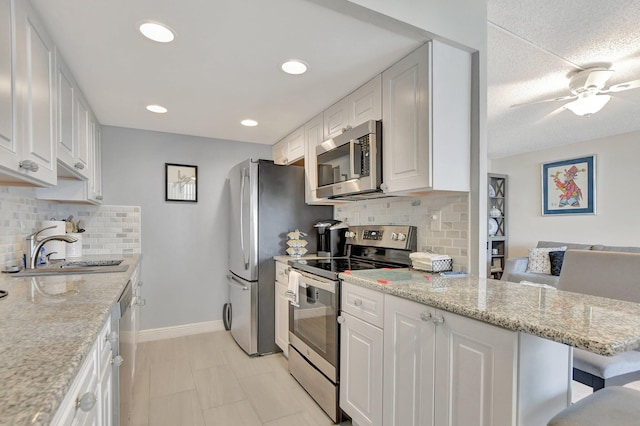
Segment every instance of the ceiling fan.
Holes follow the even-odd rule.
[[[562,107],[573,111],[576,115],[585,116],[589,116],[599,111],[607,104],[611,97],[607,93],[615,93],[633,89],[640,88],[640,80],[635,80],[613,85],[606,89],[604,89],[605,84],[614,72],[614,70],[599,67],[595,67],[576,72],[570,79],[569,84],[569,89],[572,95],[513,105],[510,107],[515,107],[530,104],[569,100],[573,99],[573,101],[566,104]]]

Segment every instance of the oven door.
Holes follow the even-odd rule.
[[[337,377],[338,343],[339,339],[337,317],[338,313],[339,283],[319,277],[313,278],[304,273],[299,282],[299,304],[290,303],[289,314],[289,336],[291,345],[329,378],[335,382]]]

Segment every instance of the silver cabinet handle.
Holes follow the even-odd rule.
[[[99,195],[95,197],[97,198],[95,199],[99,200],[103,200],[103,196],[101,195]]]
[[[76,409],[79,408],[85,412],[89,412],[95,405],[97,401],[95,394],[91,392],[87,392],[81,397],[77,399],[76,404]]]
[[[355,299],[353,303],[354,303],[354,305],[358,307],[362,305],[362,300],[360,299]]]
[[[83,163],[79,162],[78,162],[74,164],[74,168],[78,169],[79,170],[83,170],[85,167]]]
[[[432,320],[435,325],[439,325],[444,323],[445,321],[444,317],[441,315],[438,317],[432,319],[434,320]]]
[[[421,320],[425,321],[429,321],[432,320],[432,314],[429,312],[424,312],[420,314],[420,316]]]
[[[120,366],[124,361],[123,357],[119,355],[115,356],[117,357],[112,358],[111,363],[113,365],[117,367],[121,367]]]
[[[37,172],[39,168],[39,165],[35,162],[31,160],[24,160],[19,162],[19,167],[24,170],[33,172]]]
[[[337,318],[337,322],[340,324],[344,324],[345,322],[345,318],[342,316],[338,316]]]

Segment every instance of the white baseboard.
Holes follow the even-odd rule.
[[[145,342],[173,338],[209,332],[220,331],[224,330],[224,325],[222,320],[214,321],[188,324],[170,327],[142,330],[138,334],[138,342]]]

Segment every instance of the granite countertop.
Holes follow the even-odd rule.
[[[118,256],[86,256],[77,260],[124,259],[123,264],[130,264],[126,272],[15,278],[5,273],[0,274],[0,290],[8,291],[8,296],[0,300],[0,400],[0,425],[48,425],[52,419],[103,325],[111,312],[112,305],[116,302],[142,255],[122,255]]]
[[[520,331],[602,355],[610,356],[640,347],[640,304],[562,291],[554,289],[471,276],[448,277],[412,270],[377,270],[342,272],[339,277],[344,281],[407,299],[467,317],[472,318],[514,331]]]

